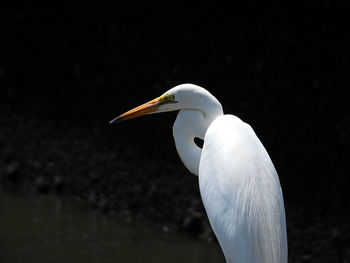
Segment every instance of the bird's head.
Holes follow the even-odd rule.
[[[209,92],[202,88],[198,86],[191,84],[181,84],[169,90],[162,95],[148,102],[130,110],[122,114],[116,118],[109,122],[114,123],[130,119],[149,114],[180,110],[183,109],[194,108],[190,105],[195,105],[196,100],[200,100],[204,94]]]

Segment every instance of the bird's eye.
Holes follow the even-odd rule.
[[[162,101],[164,103],[174,103],[174,100],[175,96],[171,94],[167,94],[163,96]]]

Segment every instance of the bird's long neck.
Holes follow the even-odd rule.
[[[223,114],[223,110],[221,105],[217,99],[210,94],[210,97],[200,97],[189,106],[179,112],[173,127],[173,133],[177,151],[182,161],[190,172],[196,175],[199,173],[199,167],[202,149],[195,144],[194,139],[196,137],[204,140],[206,131],[215,118]]]

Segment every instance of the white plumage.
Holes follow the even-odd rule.
[[[199,175],[199,183],[201,195],[209,220],[222,248],[227,262],[234,263],[287,263],[287,239],[285,214],[282,191],[277,173],[267,152],[251,127],[234,115],[223,115],[223,109],[218,100],[206,90],[198,86],[190,84],[182,84],[171,89],[158,98],[151,101],[121,115],[110,123],[133,118],[146,114],[179,110],[173,129],[176,148],[182,161],[192,174]],[[194,142],[195,136],[205,140],[202,150]]]
[[[226,115],[216,118],[207,130],[200,162],[199,175],[199,182],[202,199],[212,226],[228,262],[271,262],[287,262],[287,248],[286,229],[283,199],[278,176],[272,163],[264,147],[250,126],[233,115]]]

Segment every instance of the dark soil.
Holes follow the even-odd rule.
[[[200,199],[197,178],[189,173],[178,160],[170,160],[153,153],[148,155],[148,160],[141,156],[142,150],[122,147],[117,144],[111,146],[97,127],[86,130],[82,129],[74,129],[70,130],[58,128],[51,122],[40,122],[19,116],[6,117],[2,116],[0,140],[2,147],[0,151],[1,185],[4,190],[14,192],[36,192],[41,194],[50,193],[73,197],[84,205],[107,214],[123,218],[127,221],[143,222],[161,231],[181,231],[202,239],[215,240]],[[349,243],[350,234],[349,212],[341,208],[327,210],[312,208],[308,205],[297,205],[286,203],[290,262],[347,262],[350,256]],[[171,151],[175,151],[171,141],[166,146]]]

